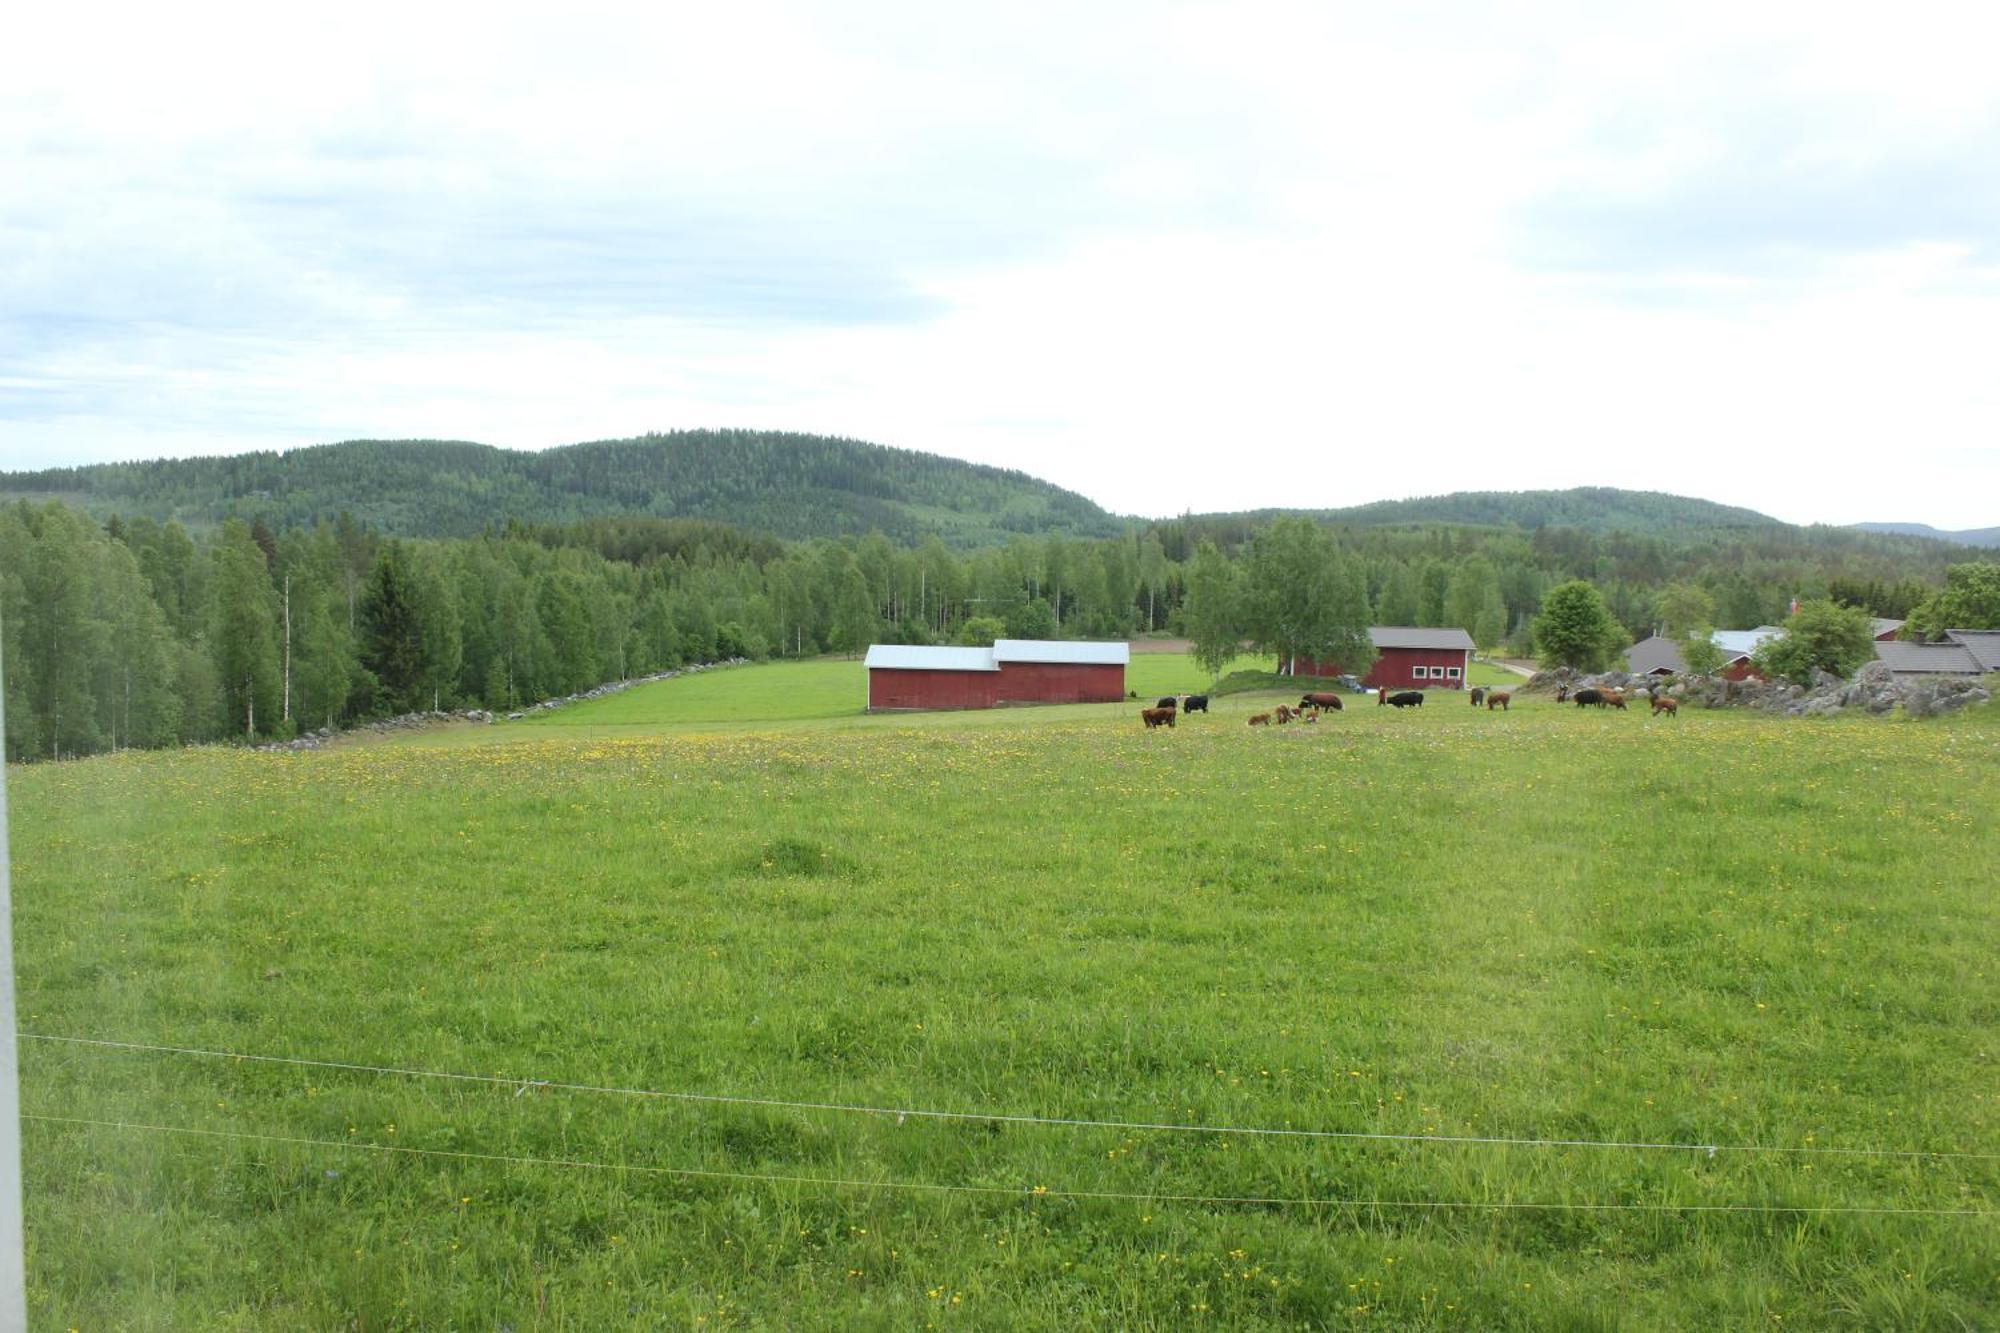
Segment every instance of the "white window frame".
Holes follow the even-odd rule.
[[[1458,679],[1462,678],[1462,672],[1460,667],[1453,666],[1444,668],[1447,679]]]
[[[1413,679],[1421,680],[1429,679],[1430,666],[1422,664],[1417,664],[1412,667],[1412,673]]]

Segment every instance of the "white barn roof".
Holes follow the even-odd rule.
[[[1128,665],[1130,656],[1129,644],[1121,642],[1047,641],[1002,639],[995,642],[991,651],[995,662],[1024,662],[1078,664]]]
[[[999,671],[991,648],[981,647],[898,645],[876,644],[870,646],[865,659],[866,669],[879,669],[979,671]]]

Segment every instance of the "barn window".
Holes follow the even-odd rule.
[[[1458,679],[1462,673],[1460,667],[1449,667],[1445,669],[1447,678],[1454,679]]]
[[[1413,679],[1427,679],[1429,675],[1429,667],[1425,665],[1417,665],[1413,667]]]

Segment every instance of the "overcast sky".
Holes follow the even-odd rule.
[[[2000,524],[2000,10],[1925,6],[1290,4],[758,4],[484,7],[445,17],[422,6],[31,6],[10,16],[0,54],[0,467],[280,448],[359,437],[446,437],[528,448],[687,427],[748,426],[845,435],[1024,469],[1128,514],[1338,504],[1455,490],[1609,485],[1677,491],[1804,521],[1912,520],[1957,527]]]

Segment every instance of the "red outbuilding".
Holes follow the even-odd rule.
[[[1116,702],[1126,698],[1125,673],[1130,651],[1125,643],[1012,640],[999,640],[989,648],[871,645],[866,658],[869,711],[985,708],[1008,704]]]
[[[1375,627],[1368,630],[1378,658],[1361,683],[1368,688],[1386,689],[1464,688],[1474,643],[1470,636],[1461,628]],[[1280,674],[1329,677],[1344,674],[1339,664],[1295,657],[1279,664]]]

